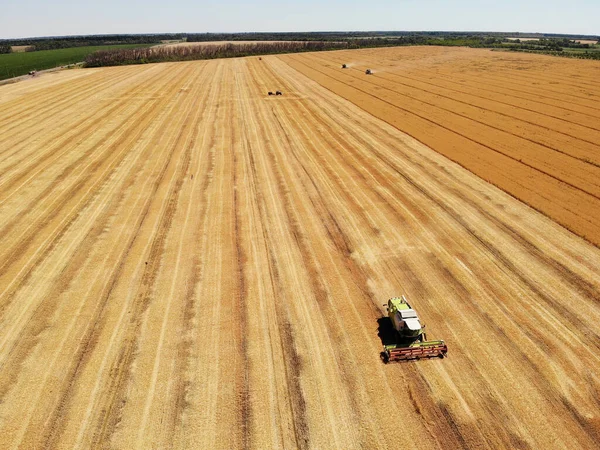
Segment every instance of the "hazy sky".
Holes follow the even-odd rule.
[[[306,31],[401,30],[490,31],[509,31],[584,34],[600,34],[600,0],[375,0],[370,1],[340,0],[321,1],[257,0],[253,1],[225,0],[212,2],[197,0],[94,0],[0,0],[0,38],[86,34],[183,32]]]

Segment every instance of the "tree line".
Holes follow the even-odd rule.
[[[95,67],[162,62],[173,61],[182,61],[221,58],[239,57],[257,55],[317,51],[348,48],[346,43],[317,41],[303,42],[293,42],[270,42],[210,45],[172,46],[99,51],[88,56],[85,61],[85,67]]]
[[[73,36],[50,38],[32,38],[8,40],[0,41],[0,46],[26,46],[30,47],[25,51],[32,51],[49,50],[78,47],[129,44],[152,44],[159,43],[164,40],[180,40],[185,38],[185,34],[176,34],[129,35],[102,35],[80,36]]]

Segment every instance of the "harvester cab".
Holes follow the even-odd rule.
[[[410,305],[405,296],[391,298],[388,302],[387,305],[388,316],[395,331],[396,339],[396,343],[385,345],[382,354],[385,363],[390,362],[415,359],[435,357],[443,358],[447,352],[447,347],[443,340],[431,341],[427,341],[423,326],[420,321],[416,312]]]

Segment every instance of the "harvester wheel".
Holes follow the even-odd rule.
[[[384,351],[380,353],[380,357],[382,360],[384,364],[388,364],[389,360],[389,358],[387,352]]]

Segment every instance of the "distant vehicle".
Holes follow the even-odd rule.
[[[277,90],[275,94],[276,95],[283,95],[281,91]]]
[[[371,69],[366,69],[365,74],[369,75],[373,74],[372,73]]]
[[[347,67],[347,65],[346,64],[342,64],[342,69],[348,68]]]

